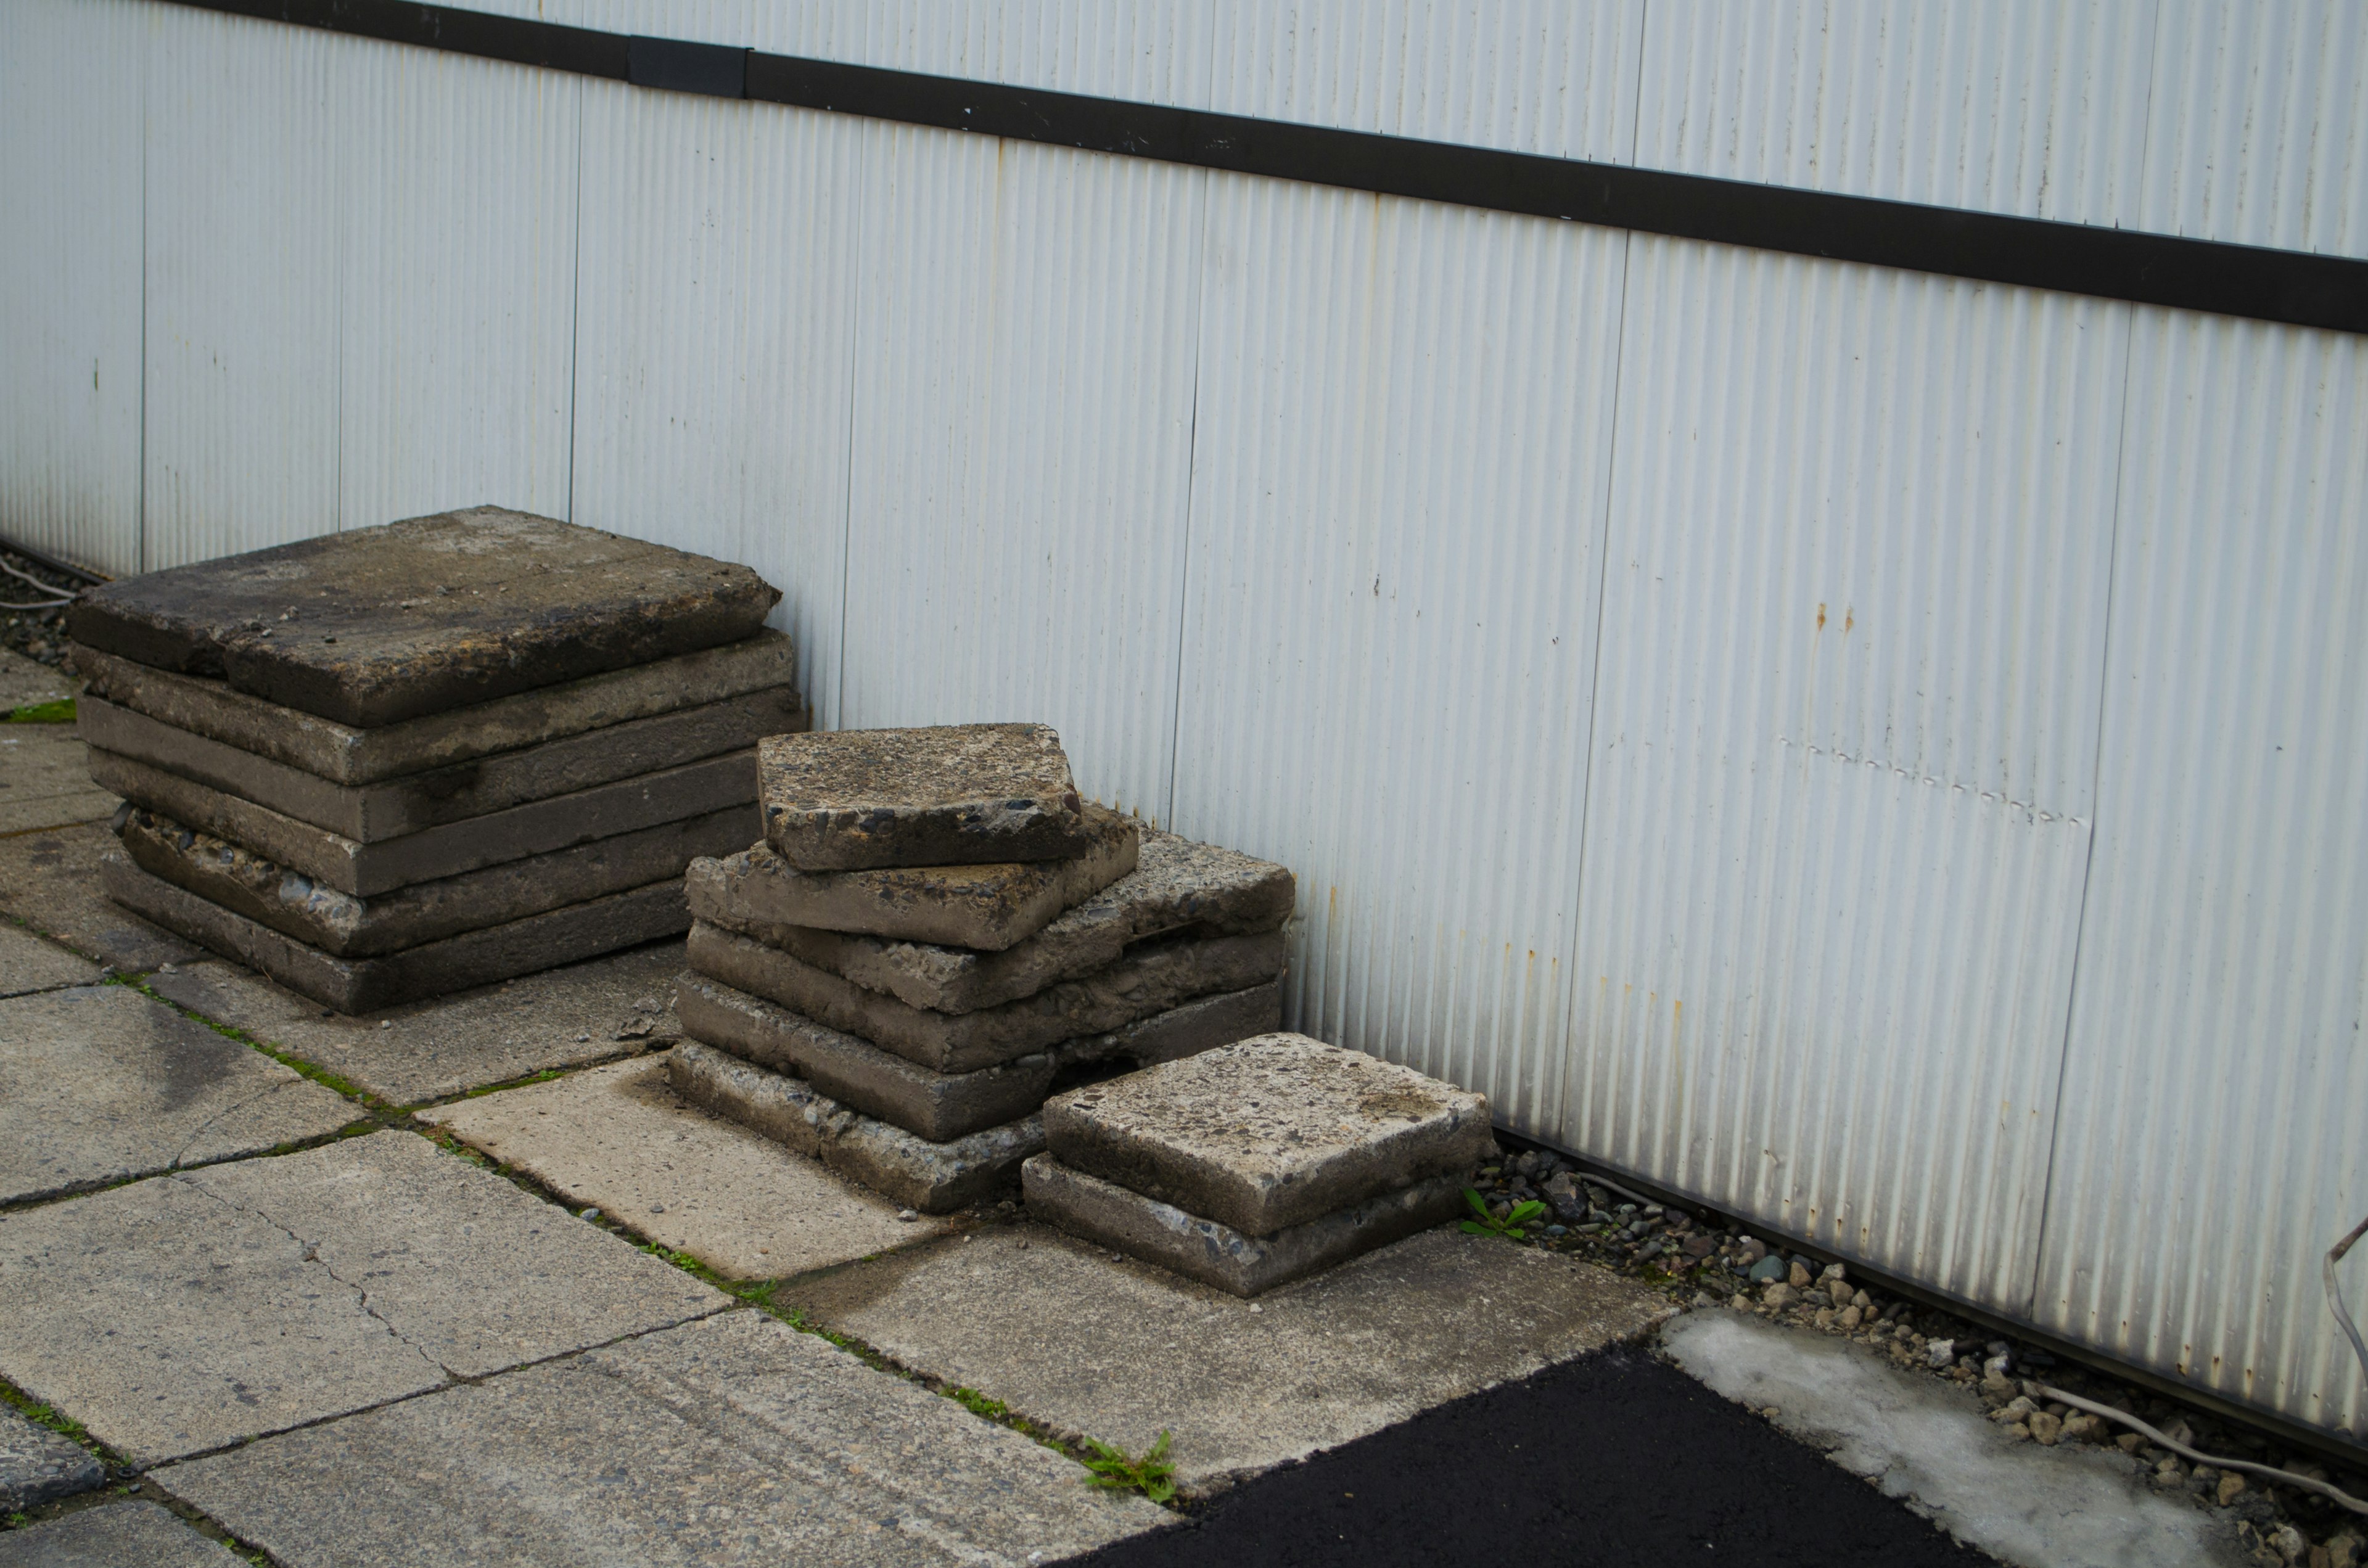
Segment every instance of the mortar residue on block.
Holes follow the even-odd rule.
[[[1254,1236],[1069,1167],[1049,1153],[1030,1157],[1022,1165],[1023,1192],[1030,1216],[1238,1296],[1252,1297],[1452,1219],[1463,1208],[1463,1173],[1435,1176],[1265,1235]]]
[[[379,726],[742,639],[755,633],[780,594],[748,568],[530,514],[484,506],[347,531],[104,584],[84,592],[69,615],[74,640],[157,668],[223,676],[231,687],[348,725]]]
[[[132,759],[93,748],[89,752],[91,776],[137,806],[237,844],[258,856],[345,893],[365,897],[746,804],[756,796],[752,752],[739,752],[519,806],[381,843],[367,845]]]
[[[803,1080],[768,1070],[688,1038],[667,1053],[668,1084],[681,1097],[733,1119],[923,1213],[946,1213],[985,1199],[1016,1184],[1019,1163],[1045,1148],[1042,1120],[1035,1115],[947,1142],[933,1142],[841,1105]]]
[[[741,641],[384,726],[357,729],[235,690],[221,679],[158,669],[82,645],[73,654],[93,694],[125,709],[189,733],[293,767],[338,785],[360,786],[595,732],[658,715],[795,685],[795,659],[791,640],[778,631],[764,630]],[[810,710],[790,727],[802,730],[810,724]]]
[[[1463,1173],[1486,1153],[1491,1138],[1486,1097],[1371,1056],[1293,1034],[1278,1032],[1055,1096],[1044,1109],[1052,1151],[1067,1166],[1254,1236],[1267,1236],[1435,1176]]]
[[[387,841],[539,801],[655,773],[723,754],[748,751],[761,737],[795,727],[804,718],[803,706],[793,690],[777,689],[625,722],[597,732],[359,787],[336,784],[283,763],[204,737],[91,697],[79,709],[79,731],[88,744],[362,843]]]
[[[965,1014],[938,1014],[864,988],[723,927],[700,921],[693,926],[688,952],[692,969],[863,1039],[937,1072],[962,1073],[1010,1061],[1077,1036],[1107,1032],[1203,994],[1244,989],[1280,977],[1287,957],[1281,933],[1176,940],[1141,946],[1095,975],[1059,984],[1016,1002]]]
[[[120,813],[118,833],[126,852],[142,869],[233,912],[340,959],[378,957],[679,876],[691,859],[744,841],[756,818],[753,806],[739,806],[431,881],[415,883],[365,900],[338,892],[229,842],[136,807]]]
[[[1080,801],[1055,732],[1042,724],[1001,723],[826,733],[769,738],[761,744],[759,759],[767,839],[791,866],[808,871],[945,866],[1064,858],[1083,852],[1088,839]]]
[[[102,881],[109,896],[136,913],[227,958],[259,971],[288,989],[344,1013],[356,1014],[417,1001],[574,962],[676,934],[689,923],[678,881],[666,880],[376,958],[347,960],[327,954],[147,873],[120,856],[102,861]]]
[[[763,842],[723,860],[696,862],[689,872],[691,896],[704,917],[743,931],[780,926],[816,927],[992,951],[1001,950],[1041,930],[1064,910],[1094,895],[1136,869],[1139,853],[1138,824],[1103,807],[1087,806],[1087,847],[1071,858],[1052,861],[819,872],[800,872]]]

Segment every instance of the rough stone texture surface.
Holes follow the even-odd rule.
[[[355,786],[429,771],[694,707],[795,685],[795,661],[790,639],[776,631],[764,631],[742,641],[388,725],[362,730],[235,691],[223,681],[158,669],[86,647],[75,649],[75,663],[89,677],[89,689],[111,702],[169,725],[297,768],[336,784]],[[791,728],[806,728],[810,712]]]
[[[0,720],[17,709],[44,705],[74,698],[79,683],[57,670],[9,650],[0,648]]]
[[[1436,1174],[1464,1171],[1486,1153],[1491,1138],[1486,1097],[1370,1056],[1296,1035],[1273,1033],[1055,1097],[1045,1108],[1051,1149],[1064,1165],[1254,1236],[1267,1236]]]
[[[26,1511],[49,1501],[97,1487],[105,1480],[105,1471],[97,1459],[77,1443],[27,1418],[12,1407],[0,1404],[0,1516]],[[0,1544],[11,1540],[0,1534]]]
[[[1004,723],[839,732],[768,738],[758,748],[766,837],[789,865],[806,871],[944,866],[1063,858],[1083,852],[1088,839],[1080,800],[1055,732],[1042,724]]]
[[[1106,1032],[1207,994],[1240,990],[1280,978],[1288,955],[1281,932],[1200,939],[1179,938],[1136,947],[1101,972],[1056,985],[1015,1002],[963,1014],[935,1013],[865,988],[725,928],[703,922],[694,925],[687,951],[693,970],[770,1000],[938,1072],[964,1073],[1018,1059],[1076,1037]]]
[[[756,1312],[740,1312],[174,1467],[157,1477],[167,1489],[293,1568],[360,1562],[438,1568],[498,1562],[528,1568],[746,1568],[1051,1563],[1170,1519],[1146,1501],[1094,1492],[1081,1466]]]
[[[128,972],[201,958],[203,949],[127,912],[108,898],[99,881],[102,858],[116,847],[116,838],[103,822],[43,833],[0,838],[0,911],[79,951]]]
[[[1022,1167],[1023,1189],[1030,1216],[1238,1296],[1256,1296],[1452,1219],[1464,1209],[1463,1174],[1437,1176],[1257,1238],[1070,1168],[1048,1153],[1031,1157]]]
[[[762,1133],[843,1175],[923,1213],[948,1213],[1017,1186],[1019,1164],[1044,1147],[1041,1119],[1033,1117],[939,1143],[841,1106],[803,1080],[766,1069],[687,1039],[668,1053],[668,1085],[686,1099]]]
[[[0,1002],[0,1201],[16,1201],[261,1151],[333,1132],[360,1117],[361,1108],[257,1052],[126,986],[97,986],[44,992]]]
[[[89,985],[99,978],[97,966],[19,927],[0,923],[0,998],[72,985]]]
[[[1040,930],[1064,911],[1134,870],[1139,858],[1138,824],[1097,805],[1084,812],[1090,839],[1075,858],[1057,861],[812,873],[798,871],[763,843],[722,860],[694,862],[686,877],[695,913],[731,928],[763,935],[774,927],[815,927],[993,951],[1006,949]]]
[[[1669,1311],[1659,1296],[1621,1277],[1563,1256],[1443,1228],[1425,1233],[1249,1302],[1036,1225],[1000,1228],[858,1265],[779,1293],[777,1301],[807,1308],[824,1325],[861,1338],[904,1366],[998,1399],[1060,1431],[1090,1435],[1138,1453],[1169,1428],[1180,1483],[1196,1494],[1380,1429],[1426,1409],[1646,1332]]]
[[[135,1500],[80,1510],[28,1528],[0,1535],[0,1568],[241,1568],[245,1561],[218,1541],[211,1540],[157,1503]]]
[[[745,804],[755,795],[749,752],[728,755],[529,803],[379,843],[365,844],[117,754],[92,747],[88,753],[91,774],[141,808],[230,840],[284,868],[348,894],[365,897]]]
[[[2026,1565],[2235,1565],[2244,1560],[2229,1519],[2148,1489],[2141,1467],[2119,1451],[2019,1444],[1986,1418],[1971,1393],[1896,1367],[1870,1349],[1841,1339],[1787,1329],[1747,1313],[1713,1310],[1688,1314],[1663,1331],[1663,1345],[1674,1363],[1718,1393],[1759,1411],[1774,1406],[1776,1425],[1957,1538],[2009,1563]]]
[[[104,584],[83,593],[68,618],[76,641],[156,668],[223,676],[232,688],[354,726],[383,725],[752,636],[780,594],[746,568],[529,514],[483,506],[352,530]]]
[[[295,1154],[160,1177],[0,1219],[0,1319],[17,1326],[0,1339],[0,1375],[85,1424],[95,1437],[144,1465],[438,1386],[449,1376],[476,1377],[703,1315],[730,1305],[728,1298],[633,1246],[408,1132],[384,1131]]]
[[[939,1233],[942,1221],[899,1221],[897,1204],[839,1178],[780,1143],[683,1100],[666,1085],[665,1060],[644,1058],[434,1108],[419,1114],[479,1150],[530,1175],[575,1206],[590,1206],[669,1249],[688,1253],[728,1278],[774,1278],[842,1264]]]
[[[234,960],[252,966],[290,990],[347,1014],[374,1012],[638,946],[677,933],[689,922],[678,881],[668,880],[379,957],[347,960],[321,951],[163,881],[123,859],[109,859],[101,868],[108,894],[140,915]]]
[[[1293,907],[1294,878],[1280,865],[1144,827],[1135,870],[1058,915],[1040,931],[996,953],[768,922],[737,923],[733,907],[694,885],[693,912],[875,992],[934,1011],[962,1014],[1026,997],[1059,983],[1084,977],[1114,962],[1135,942],[1156,937],[1245,935],[1279,929]]]
[[[63,723],[0,723],[0,835],[11,835],[107,818],[117,807],[118,798],[92,780],[84,746],[70,726]]]
[[[804,707],[792,690],[779,689],[624,722],[599,731],[359,787],[336,784],[289,765],[184,731],[93,697],[79,705],[79,731],[86,744],[174,774],[363,844],[380,843],[557,796],[658,772],[712,756],[747,751],[763,736],[796,729],[804,720]]]
[[[742,840],[754,815],[748,807],[737,807],[396,890],[364,900],[336,891],[234,845],[136,807],[119,815],[117,830],[126,854],[142,869],[215,904],[336,958],[360,959],[380,956],[655,882],[678,879],[692,858],[717,853]]]
[[[413,1104],[532,1074],[638,1053],[676,1033],[669,1001],[674,976],[681,970],[682,944],[673,940],[372,1016],[350,1017],[332,1014],[234,965],[211,961],[150,978],[157,992],[330,1071],[392,1103]]]

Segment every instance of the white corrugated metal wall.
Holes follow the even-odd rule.
[[[822,722],[847,726],[1028,716],[1059,724],[1090,790],[1163,822],[1289,862],[1302,877],[1291,1007],[1301,1027],[1486,1087],[1509,1123],[1933,1287],[2329,1429],[2368,1414],[2312,1285],[2317,1253],[2368,1201],[2351,1118],[2367,1108],[2368,886],[2355,873],[2367,762],[2368,350],[2360,338],[1402,200],[575,78],[129,0],[10,0],[0,15],[0,534],[124,572],[445,506],[496,499],[749,562],[780,584]],[[484,8],[960,76],[1989,210],[2368,256],[2368,36],[2351,0],[1310,3],[509,0]]]

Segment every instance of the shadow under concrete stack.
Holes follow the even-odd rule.
[[[677,1093],[767,1134],[922,1212],[945,1212],[995,1195],[1045,1142],[1040,1107],[1060,1087],[1134,1066],[1178,1059],[1276,1027],[1293,882],[1284,868],[1156,831],[1078,799],[1055,733],[1040,724],[993,724],[777,737],[759,745],[766,840],[729,858],[695,861],[687,878],[694,925],[676,1011],[683,1034],[667,1069]]]
[[[757,824],[755,742],[807,725],[789,641],[761,625],[780,593],[746,568],[526,514],[480,506],[124,579],[85,593],[71,619],[86,687],[78,712],[95,780],[127,801],[102,878],[111,897],[142,915],[339,1011],[363,1013],[569,962],[678,933],[689,925],[680,876],[692,858],[745,844]]]

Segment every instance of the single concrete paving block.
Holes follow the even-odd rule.
[[[17,709],[38,707],[74,699],[80,683],[75,678],[11,650],[0,649],[0,721]]]
[[[116,848],[116,839],[105,823],[94,823],[42,833],[0,837],[0,910],[83,954],[128,972],[204,957],[203,949],[125,911],[104,893],[98,871],[104,856]]]
[[[1138,824],[1099,806],[1086,807],[1087,845],[1076,856],[1060,860],[841,871],[800,871],[763,842],[722,860],[695,862],[688,876],[689,896],[698,916],[768,940],[777,927],[814,927],[991,951],[1004,949],[1041,930],[1062,913],[1136,869],[1140,850]]]
[[[249,1048],[126,986],[93,986],[50,991],[0,1001],[0,1201],[19,1201],[271,1149],[282,1143],[327,1135],[359,1119],[362,1108]]]
[[[97,965],[26,930],[11,925],[0,924],[0,998],[67,986],[93,984],[100,974]]]
[[[1081,802],[1055,731],[1040,723],[983,723],[917,728],[850,731],[768,738],[758,748],[766,838],[787,862],[803,870],[839,870],[1058,859],[1081,854],[1088,839]]]
[[[740,1312],[176,1466],[154,1478],[165,1488],[292,1568],[365,1562],[441,1568],[495,1562],[528,1568],[734,1568],[791,1563],[817,1568],[1047,1563],[1169,1522],[1170,1516],[1142,1499],[1095,1491],[1075,1462],[763,1314]]]
[[[352,726],[380,726],[752,636],[780,595],[747,568],[529,514],[485,506],[343,532],[110,582],[84,592],[68,617],[74,640],[142,665],[225,678],[231,687]]]
[[[1556,1255],[1440,1228],[1249,1301],[1110,1253],[1043,1226],[996,1227],[851,1267],[777,1294],[779,1305],[806,1307],[823,1325],[858,1337],[905,1367],[996,1399],[1060,1432],[1091,1436],[1139,1453],[1169,1429],[1179,1483],[1196,1494],[1389,1426],[1417,1412],[1647,1332],[1670,1311],[1659,1296],[1614,1274]]]
[[[18,1530],[0,1534],[0,1568],[243,1568],[245,1560],[202,1534],[160,1505],[142,1499],[81,1510]]]
[[[69,724],[0,723],[0,835],[13,835],[104,819],[115,812],[119,797],[92,780],[85,747]]]
[[[0,1404],[0,1517],[28,1510],[42,1504],[97,1487],[105,1481],[105,1468],[97,1457],[71,1438],[39,1425],[9,1406]],[[12,1539],[0,1534],[0,1543]]]
[[[1773,1409],[1776,1425],[1965,1542],[2021,1568],[2234,1568],[2245,1556],[2226,1518],[2148,1490],[2137,1460],[2116,1451],[2018,1444],[1989,1421],[1969,1393],[1892,1365],[1871,1350],[1841,1339],[1782,1327],[1745,1312],[1713,1309],[1689,1313],[1662,1331],[1662,1345],[1672,1361],[1716,1392],[1757,1410]]]
[[[782,1144],[683,1100],[666,1085],[665,1060],[643,1058],[430,1108],[418,1114],[476,1149],[526,1173],[575,1205],[590,1206],[670,1250],[687,1253],[728,1278],[775,1278],[852,1261],[937,1234],[942,1221],[899,1221],[899,1204],[846,1181]]]

